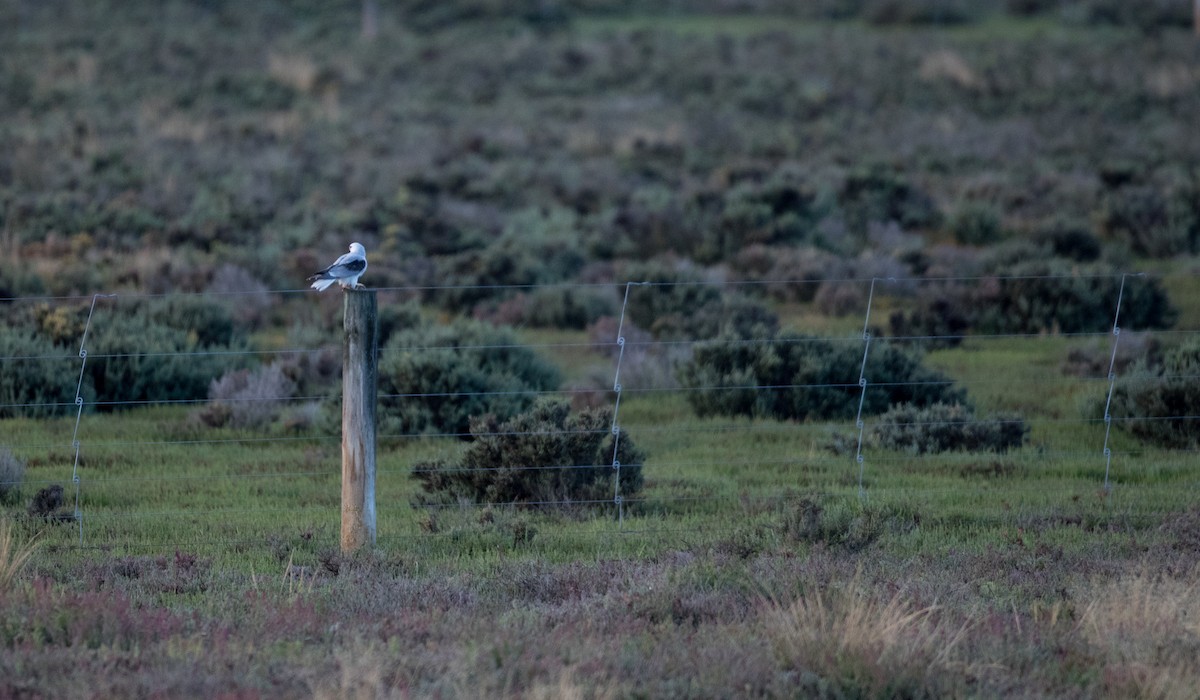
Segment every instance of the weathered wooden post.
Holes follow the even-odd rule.
[[[344,294],[344,329],[342,457],[341,549],[344,554],[354,552],[365,544],[375,545],[376,539],[375,476],[378,323],[376,291],[345,289]]]

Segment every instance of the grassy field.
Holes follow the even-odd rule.
[[[1138,437],[1124,414],[1105,430],[1112,313],[1122,273],[1152,273],[1125,286],[1117,389],[1175,372],[1176,390],[1137,419],[1170,427],[1196,421],[1195,368],[1165,366],[1162,356],[1200,331],[1200,142],[1193,136],[1200,76],[1186,3],[1053,0],[983,4],[949,0],[687,1],[531,0],[382,3],[378,36],[362,31],[359,3],[183,1],[16,2],[0,4],[0,467],[25,464],[21,493],[0,498],[0,698],[123,697],[941,698],[946,697],[1196,698],[1200,682],[1200,461],[1192,435]],[[631,340],[621,366],[620,430],[645,453],[644,488],[617,504],[422,504],[413,466],[469,450],[444,424],[378,435],[377,545],[349,555],[339,550],[340,440],[336,419],[341,333],[341,295],[297,289],[351,239],[366,244],[372,265],[363,282],[380,291],[393,394],[445,395],[458,387],[398,388],[399,358],[444,343],[534,351],[562,376],[547,392],[614,405],[616,315]],[[699,416],[672,364],[721,328],[753,346],[778,327],[859,349],[866,320],[871,349],[940,340],[920,360],[965,390],[980,425],[1019,416],[1029,434],[1016,450],[919,454],[880,447],[878,415],[854,421]],[[220,419],[217,402],[265,399],[286,409],[257,422]],[[62,486],[60,518],[28,513],[35,492]],[[229,388],[238,380],[277,378],[244,396]],[[386,396],[385,426],[409,418]],[[538,363],[489,366],[486,379]],[[882,281],[865,320],[867,280]],[[78,355],[86,327],[90,357],[83,373]],[[621,299],[625,281],[653,282]],[[88,405],[75,422],[77,385]]]
[[[379,437],[378,547],[349,558],[338,553],[339,451],[336,436],[219,433],[195,439],[185,406],[85,415],[79,425],[80,524],[18,520],[11,534],[37,547],[23,571],[1,589],[4,693],[403,696],[509,695],[551,697],[790,695],[893,697],[999,695],[1188,697],[1199,678],[1199,478],[1192,452],[1146,449],[1118,430],[1112,433],[1111,490],[1105,490],[1104,423],[1082,417],[1105,395],[1108,382],[1066,377],[1058,370],[1069,348],[1104,339],[982,338],[930,354],[930,362],[961,382],[983,411],[1021,409],[1032,427],[1028,446],[1007,454],[899,455],[865,445],[861,492],[853,424],[695,418],[681,391],[624,391],[619,417],[622,429],[648,453],[645,490],[618,518],[612,505],[588,510],[493,506],[413,507],[412,463],[463,449],[454,439]],[[73,419],[4,421],[29,467],[26,482],[71,484]],[[582,351],[558,354],[568,376],[603,371],[609,358]],[[532,332],[526,341],[563,346],[582,337]],[[15,544],[0,554],[0,570],[14,558]]]

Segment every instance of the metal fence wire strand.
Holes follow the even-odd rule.
[[[973,276],[929,278],[786,279],[678,282],[637,281],[547,285],[439,285],[379,288],[400,298],[432,292],[463,290],[509,294],[552,288],[612,292],[617,304],[616,335],[571,341],[408,345],[403,352],[485,356],[521,348],[548,355],[575,353],[611,363],[611,385],[599,379],[553,389],[491,389],[379,392],[380,407],[546,397],[610,406],[613,418],[605,429],[525,431],[391,428],[376,435],[386,454],[400,454],[416,445],[431,455],[451,455],[473,439],[612,437],[612,453],[594,463],[457,465],[428,462],[381,464],[379,474],[395,482],[430,473],[486,476],[503,472],[557,473],[612,472],[611,498],[506,502],[398,502],[382,505],[389,537],[446,538],[446,533],[406,532],[396,526],[416,513],[503,509],[549,513],[566,507],[611,510],[615,527],[589,532],[552,532],[544,536],[590,538],[608,532],[628,537],[659,533],[688,536],[720,527],[660,525],[647,512],[686,513],[690,507],[737,513],[753,504],[795,504],[804,501],[806,474],[837,474],[852,456],[855,473],[833,483],[854,487],[862,505],[870,493],[888,497],[942,497],[946,491],[982,498],[1079,499],[1091,477],[1111,507],[1117,498],[1138,515],[1158,512],[1154,503],[1134,500],[1155,493],[1200,494],[1200,476],[1190,470],[1200,452],[1195,446],[1153,447],[1127,440],[1115,430],[1170,424],[1184,431],[1200,429],[1200,416],[1189,410],[1166,410],[1154,415],[1118,415],[1115,410],[1122,389],[1196,381],[1200,375],[1176,370],[1141,371],[1122,357],[1122,305],[1134,297],[1126,285],[1144,272],[1084,276]],[[220,357],[245,370],[288,358],[338,354],[337,343],[288,343],[283,347],[193,348],[175,351],[128,349],[97,353],[91,342],[104,327],[148,300],[199,296],[238,305],[243,293],[145,294],[123,293],[80,296],[5,298],[4,303],[63,305],[79,312],[82,324],[77,352],[16,353],[0,356],[0,372],[16,372],[33,362],[53,366],[75,390],[54,400],[30,400],[12,392],[0,395],[0,416],[59,416],[71,427],[70,439],[25,439],[9,433],[0,445],[38,463],[23,484],[26,488],[54,485],[52,462],[70,466],[76,549],[165,550],[175,546],[213,547],[261,543],[261,538],[206,537],[243,516],[273,514],[284,520],[327,520],[337,501],[287,500],[297,480],[335,481],[339,473],[328,460],[340,436],[315,424],[288,434],[260,426],[206,435],[182,424],[191,413],[214,405],[290,408],[305,405],[336,406],[341,396],[322,392],[213,398],[205,392],[166,399],[92,397],[86,379],[106,363],[199,361]],[[632,291],[706,285],[752,294],[764,288],[823,284],[861,285],[865,303],[861,332],[765,335],[761,337],[653,337],[632,325]],[[872,318],[913,298],[913,290],[926,285],[1069,284],[1082,279],[1110,279],[1119,284],[1110,328],[1056,332],[881,333]],[[989,453],[985,466],[964,453],[907,453],[881,448],[875,438],[881,421],[864,409],[875,393],[951,386],[987,393],[1017,387],[1030,394],[1051,386],[1097,405],[1095,414],[1012,416],[986,411],[958,420],[900,420],[888,424],[896,429],[1024,428],[1044,438],[1008,453]],[[862,349],[855,376],[819,382],[730,381],[681,386],[675,379],[646,379],[636,370],[648,358],[684,357],[714,343],[747,350],[823,344]],[[1057,352],[1071,343],[1099,348],[1107,338],[1106,367],[1068,368],[1050,363],[961,378],[888,381],[875,365],[888,348],[951,346]],[[746,392],[759,396],[816,391],[853,395],[856,409],[849,420],[714,418],[681,424],[643,420],[633,401],[671,400],[686,404],[697,397]],[[1063,463],[1103,459],[1103,469],[1075,478],[1076,484],[967,483],[952,490],[911,489],[882,484],[891,473],[924,469],[1004,470],[1023,463],[1031,474],[1057,474]],[[795,445],[793,453],[718,447],[707,455],[650,457],[643,464],[621,464],[622,444],[643,435],[668,443],[688,444],[703,438],[723,443]],[[223,485],[262,484],[267,493],[259,508],[191,507],[182,501],[190,491]],[[736,482],[752,483],[765,472],[796,478],[796,485],[768,495],[740,487],[738,495],[689,484],[685,475],[699,469],[717,471]],[[183,520],[196,524],[197,537],[156,544],[121,538],[119,523]],[[126,409],[162,407],[179,428],[154,437],[125,436],[120,429]],[[121,500],[121,488],[150,484],[180,505],[146,509]],[[178,454],[240,449],[244,465],[213,467],[178,462]],[[1161,484],[1117,483],[1146,459],[1171,480]],[[1134,337],[1188,340],[1200,334],[1200,328],[1138,329]],[[1056,443],[1043,437],[1065,430],[1096,437],[1096,448]],[[642,493],[626,493],[626,475],[636,467],[655,485]],[[277,451],[292,444],[312,455],[304,464],[284,464]],[[152,473],[129,473],[130,466],[144,460],[169,465]],[[254,292],[275,300],[310,293],[306,289]]]

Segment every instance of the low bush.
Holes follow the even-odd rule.
[[[540,401],[529,411],[502,421],[491,415],[472,419],[470,429],[470,444],[459,458],[453,461],[441,460],[415,464],[410,475],[422,486],[421,503],[454,503],[464,500],[474,503],[590,504],[597,501],[611,502],[614,495],[614,440],[611,408],[599,407],[572,412],[568,404],[557,401]],[[616,447],[616,458],[620,465],[620,492],[625,499],[641,491],[643,454],[623,432]]]
[[[230,371],[210,383],[209,388],[210,403],[199,411],[199,419],[211,428],[227,426],[237,429],[261,429],[277,420],[287,407],[286,400],[294,394],[295,384],[288,378],[282,365],[277,362],[251,371],[245,369]]]
[[[920,513],[910,507],[891,504],[864,504],[856,500],[836,499],[814,495],[801,498],[785,510],[780,527],[783,536],[793,541],[835,547],[853,552],[865,549],[886,534],[902,534],[911,531],[920,524]]]
[[[689,389],[688,400],[698,415],[737,415],[782,419],[854,419],[864,393],[859,383],[864,343],[794,335],[780,335],[769,339],[745,341],[729,337],[698,344],[691,359],[678,365],[680,383]],[[861,406],[865,415],[881,413],[894,403],[912,403],[922,407],[941,402],[966,402],[965,392],[940,373],[924,366],[919,355],[878,341],[871,343],[864,372],[869,384]]]
[[[704,281],[694,271],[673,269],[663,264],[631,265],[625,274],[629,280],[647,283],[630,287],[626,316],[639,327],[646,329],[658,340],[691,340],[715,337],[722,334],[745,338],[762,337],[773,334],[779,327],[778,317],[764,305],[739,294],[724,292],[720,286]]]
[[[853,170],[846,177],[837,196],[838,204],[850,233],[865,240],[869,224],[894,222],[906,230],[932,228],[941,224],[942,216],[931,196],[913,183],[902,173],[886,166],[874,165]]]
[[[5,358],[3,370],[0,374],[0,418],[19,416],[42,417],[61,414],[75,409],[74,400],[78,382],[80,359],[77,354],[67,352],[52,343],[25,330],[0,326],[0,357]],[[84,386],[84,399],[90,401],[93,396],[89,386]]]
[[[515,214],[503,233],[484,249],[472,250],[448,257],[442,264],[442,284],[427,293],[433,300],[452,311],[468,311],[480,302],[510,297],[518,291],[512,288],[560,282],[578,273],[586,262],[573,215],[563,210],[557,209],[548,212],[522,211]]]
[[[1069,350],[1060,367],[1063,373],[1068,375],[1089,378],[1102,378],[1107,376],[1111,367],[1119,376],[1124,375],[1139,366],[1160,366],[1162,362],[1162,345],[1158,339],[1149,334],[1129,332],[1120,335],[1115,358],[1113,357],[1111,336],[1102,344],[1097,343],[1089,346],[1075,347]]]
[[[491,414],[498,420],[506,420],[527,409],[539,392],[556,389],[560,381],[558,370],[532,350],[519,344],[511,331],[477,321],[461,320],[445,325],[425,325],[397,330],[381,352],[379,364],[380,420],[383,432],[467,434],[471,418]]]
[[[1002,453],[1022,445],[1029,429],[1019,415],[998,414],[987,420],[977,420],[971,408],[960,404],[935,403],[922,409],[907,403],[895,406],[878,417],[871,429],[871,437],[876,445],[885,449],[921,454],[955,451]]]
[[[982,246],[993,244],[1001,238],[1002,230],[1002,221],[999,211],[993,206],[985,202],[972,201],[961,204],[951,215],[948,222],[949,229],[957,242],[965,245]]]
[[[1143,367],[1120,379],[1113,392],[1110,413],[1114,422],[1148,443],[1170,448],[1193,449],[1200,447],[1200,421],[1195,417],[1200,415],[1200,340],[1193,339],[1163,352],[1161,365]]]
[[[558,286],[551,286],[537,289],[528,294],[522,293],[511,298],[488,305],[482,304],[476,306],[474,312],[476,318],[502,325],[521,325],[539,328],[565,328],[581,330],[597,320],[614,312],[615,304],[611,294]]]
[[[1165,192],[1157,186],[1145,184],[1128,184],[1106,192],[1099,215],[1101,231],[1110,239],[1125,243],[1136,254],[1160,258],[1196,251],[1200,243],[1200,194],[1183,190],[1176,192]]]
[[[129,316],[123,315],[94,324],[88,342],[87,378],[94,390],[96,399],[106,409],[120,408],[131,404],[178,400],[194,400],[207,396],[209,383],[226,372],[235,361],[235,356],[223,353],[231,347],[214,342],[230,338],[225,332],[211,326],[206,329],[201,318],[192,319],[200,327],[186,327],[187,318],[176,320],[175,325],[162,325],[147,315]]]
[[[1057,257],[1078,262],[1092,262],[1100,258],[1102,251],[1102,244],[1099,238],[1087,224],[1068,220],[1053,220],[1035,229],[1031,238],[1033,242],[1045,248],[1050,257]]]
[[[1132,329],[1167,328],[1174,324],[1178,314],[1159,281],[1149,277],[1126,276],[1123,294],[1121,277],[1105,264],[1079,265],[1073,262],[1053,258],[1041,260],[1023,260],[1003,267],[1003,276],[983,279],[976,283],[936,283],[921,288],[911,309],[891,313],[889,320],[890,333],[899,336],[927,336],[931,344],[955,345],[962,339],[950,337],[970,331],[995,334],[1056,332],[1075,333],[1111,329],[1116,311],[1117,298],[1121,297],[1120,326]]]
[[[809,302],[813,300],[824,280],[844,278],[848,276],[850,268],[848,263],[834,254],[808,247],[778,247],[759,245],[752,245],[743,250],[730,261],[731,269],[738,278],[764,282],[746,287],[747,293],[762,294],[783,301]]]

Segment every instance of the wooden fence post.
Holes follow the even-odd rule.
[[[344,293],[344,325],[345,337],[343,365],[341,546],[342,553],[353,553],[365,544],[375,545],[376,535],[375,475],[378,322],[376,291],[347,289]]]

